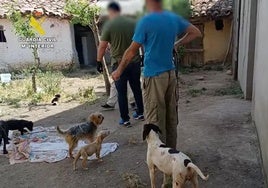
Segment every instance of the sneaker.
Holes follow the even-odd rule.
[[[101,105],[102,108],[109,109],[114,109],[115,107],[107,104],[107,103],[103,105]]]
[[[133,118],[137,120],[143,120],[141,121],[145,120],[144,115],[142,114],[138,115],[140,114],[136,114],[138,113],[136,112],[133,113]]]
[[[119,122],[119,125],[122,125],[126,127],[130,127],[131,125],[130,121],[124,121],[122,118]]]

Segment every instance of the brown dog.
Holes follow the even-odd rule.
[[[95,141],[92,143],[85,146],[80,149],[73,162],[73,170],[76,170],[76,164],[78,159],[82,156],[83,160],[82,161],[82,165],[83,169],[87,170],[89,168],[85,167],[87,166],[87,161],[88,157],[94,154],[95,153],[98,160],[102,160],[100,158],[101,145],[105,137],[106,137],[111,133],[108,131],[100,131]]]
[[[57,130],[59,134],[64,135],[65,137],[66,142],[69,144],[69,155],[72,159],[73,157],[72,152],[77,146],[79,140],[84,140],[86,139],[90,141],[88,142],[92,142],[94,141],[96,132],[99,125],[101,125],[104,119],[104,116],[100,113],[94,113],[90,115],[87,122],[73,127],[65,131],[62,131],[57,125]]]

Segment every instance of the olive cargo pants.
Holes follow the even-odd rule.
[[[177,104],[178,100],[177,90],[177,81],[174,69],[173,71],[168,71],[161,74],[157,76],[151,77],[147,77],[143,78],[143,93],[145,112],[146,123],[151,123],[157,125],[161,129],[162,133],[159,138],[169,147],[176,148],[177,135],[178,115],[178,111]]]

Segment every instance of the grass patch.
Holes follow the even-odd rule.
[[[66,84],[66,78],[62,72],[60,71],[47,70],[45,71],[39,70],[36,77],[37,79],[37,93],[33,92],[32,88],[31,75],[31,69],[24,69],[16,72],[12,72],[12,81],[7,84],[0,84],[0,104],[9,105],[13,107],[18,108],[21,106],[34,105],[41,103],[49,103],[55,94],[61,94],[61,99],[59,100],[63,102],[78,101],[84,103],[91,104],[96,101],[97,97],[94,90],[94,87],[82,87],[78,89],[74,90],[66,89],[68,90],[63,89],[62,82]],[[70,88],[75,83],[71,80],[69,84],[67,81],[67,84]],[[87,74],[87,80],[92,79]],[[80,77],[78,78],[82,79],[80,74],[75,77]]]
[[[37,91],[35,94],[32,89],[31,78],[30,73],[27,73],[25,70],[22,75],[19,80],[14,80],[8,84],[1,85],[0,88],[0,103],[6,104],[9,105],[16,107],[20,107],[23,103],[30,104],[36,104],[40,102],[46,102],[50,101],[52,97],[56,94],[61,92],[60,85],[61,81],[63,77],[61,73],[59,72],[53,72],[49,71],[45,72],[39,72],[37,75]],[[16,76],[14,73],[14,77],[16,78]]]
[[[224,66],[221,64],[208,64],[203,66],[203,70],[208,71],[223,71],[224,70]]]
[[[67,101],[80,101],[82,103],[87,103],[91,104],[93,102],[97,99],[97,97],[94,90],[94,87],[89,87],[85,88],[80,88],[78,89],[78,93],[73,94],[69,95],[69,94],[66,95]]]
[[[122,176],[123,180],[125,181],[126,187],[127,188],[144,188],[147,186],[144,183],[143,184],[139,176],[135,174],[128,173],[124,173]]]
[[[196,97],[201,95],[208,89],[204,88],[199,89],[191,88],[193,89],[189,89],[187,93],[189,94],[187,95],[190,95],[192,97]]]
[[[243,93],[238,83],[237,82],[232,84],[228,87],[224,88],[216,89],[214,95],[217,96],[233,95],[239,97],[243,98]]]

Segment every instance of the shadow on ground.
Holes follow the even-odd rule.
[[[180,124],[178,127],[178,149],[189,155],[192,159],[202,170],[206,174],[210,174],[210,179],[206,182],[200,180],[200,188],[264,188],[263,177],[261,170],[257,136],[255,129],[251,122],[250,115],[250,111],[251,103],[232,96],[223,96],[201,95],[194,97],[187,96],[188,87],[197,88],[205,86],[210,90],[209,86],[220,87],[230,82],[230,78],[222,72],[212,72],[200,72],[181,76],[185,83],[181,90],[180,108],[179,112],[180,120]],[[146,158],[146,143],[142,142],[141,135],[143,122],[137,122],[132,119],[133,128],[123,128],[118,126],[118,110],[111,111],[102,111],[106,119],[100,129],[110,129],[112,133],[105,142],[119,142],[119,149],[114,153],[105,157],[103,163],[89,162],[89,170],[85,171],[80,168],[77,172],[72,170],[71,160],[67,159],[61,162],[51,164],[43,163],[26,163],[9,166],[7,158],[0,156],[0,161],[1,187],[54,187],[61,188],[65,187],[72,188],[74,187],[123,188],[127,187],[122,177],[126,173],[130,173],[138,175],[146,187],[150,187],[147,167],[145,162]],[[59,125],[65,128],[80,122],[84,121],[88,114],[96,111],[100,111],[100,103],[91,105],[85,104],[81,105],[77,105],[73,108],[62,106],[61,112],[50,113],[46,118],[36,118],[35,126],[54,126]],[[157,187],[161,187],[161,183],[162,175],[158,173]],[[194,78],[205,75],[204,81],[196,81]],[[32,112],[28,112],[30,118]],[[186,84],[191,82],[191,86]]]

